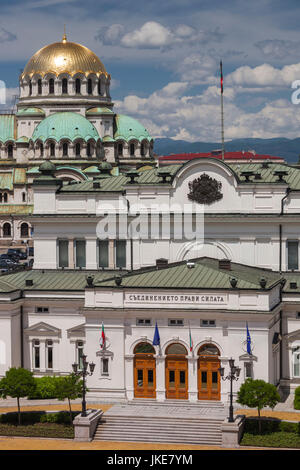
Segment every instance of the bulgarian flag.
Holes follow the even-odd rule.
[[[190,324],[189,326],[189,340],[190,352],[194,351],[193,350],[193,342],[190,328]]]
[[[106,338],[104,329],[104,325],[102,321],[102,328],[100,340],[100,345],[101,349],[104,349],[105,347]]]

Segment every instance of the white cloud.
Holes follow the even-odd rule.
[[[121,40],[121,44],[126,47],[134,47],[153,48],[159,47],[166,46],[170,44],[175,40],[174,36],[170,30],[159,23],[152,21],[150,21],[145,23],[142,27],[124,35]]]
[[[233,72],[226,76],[226,83],[234,85],[251,86],[257,86],[280,87],[287,86],[291,87],[292,82],[295,80],[300,79],[300,63],[284,66],[282,69],[276,68],[266,63],[259,66],[252,68],[248,66],[243,66],[238,68]]]

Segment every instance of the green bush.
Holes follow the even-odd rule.
[[[70,424],[70,416],[69,412],[65,411],[60,411],[62,412],[48,413],[47,413],[41,416],[40,422],[56,423],[61,424]],[[73,419],[79,414],[78,410],[77,412],[72,412],[72,419]]]
[[[271,419],[261,418],[261,434],[268,434],[276,432],[280,432],[300,434],[300,422],[290,422],[282,421],[278,419],[274,418]],[[246,418],[245,423],[244,432],[249,433],[255,435],[259,435],[258,426],[258,418]]]
[[[43,376],[45,377],[35,378],[36,384],[36,389],[33,393],[28,396],[29,399],[51,399],[56,398],[56,390],[57,384],[60,378],[61,377],[51,376]]]
[[[283,448],[300,448],[300,438],[299,434],[288,432],[272,432],[272,433],[260,435],[259,434],[245,433],[244,434],[240,444],[246,446],[268,447]]]
[[[297,387],[295,390],[294,405],[294,409],[299,410],[300,410],[300,387]]]

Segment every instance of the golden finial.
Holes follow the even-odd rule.
[[[66,29],[66,25],[64,25],[64,34],[62,40],[63,43],[66,43],[67,42]]]

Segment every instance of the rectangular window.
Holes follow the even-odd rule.
[[[78,268],[85,268],[86,266],[86,244],[85,240],[76,240],[75,243],[75,255],[76,265],[74,265]]]
[[[203,327],[215,327],[216,325],[216,321],[214,320],[200,320],[200,326]]]
[[[147,319],[137,318],[136,320],[136,324],[137,326],[141,325],[146,326],[151,326],[151,319]]]
[[[168,325],[171,326],[184,326],[184,322],[183,319],[169,319],[168,321]]]
[[[104,376],[108,376],[109,374],[109,359],[107,358],[102,358],[101,361],[101,375]]]
[[[39,340],[35,340],[33,343],[33,368],[36,369],[40,369],[40,342]]]
[[[84,345],[82,341],[78,341],[77,344],[77,361],[79,370],[82,370],[83,368],[83,356],[84,352],[83,351],[83,347]]]
[[[99,267],[104,268],[108,268],[109,266],[109,241],[107,240],[99,240],[98,246],[99,250]]]
[[[298,270],[298,241],[289,241],[287,242],[287,246],[288,268],[290,270]]]
[[[49,313],[49,307],[36,307],[35,310],[36,313]]]
[[[125,268],[126,266],[126,241],[124,240],[116,240],[115,243],[116,264],[116,267],[121,268]]]
[[[245,378],[253,378],[253,372],[252,374],[253,367],[252,369],[252,364],[251,362],[247,362],[244,364],[245,368]]]
[[[48,340],[46,343],[46,369],[49,369],[47,370],[53,369],[53,342],[52,340]]]
[[[58,253],[59,259],[59,266],[60,268],[64,268],[69,266],[69,253],[68,255],[69,247],[69,241],[67,240],[59,240],[58,243],[58,247],[59,255]]]

